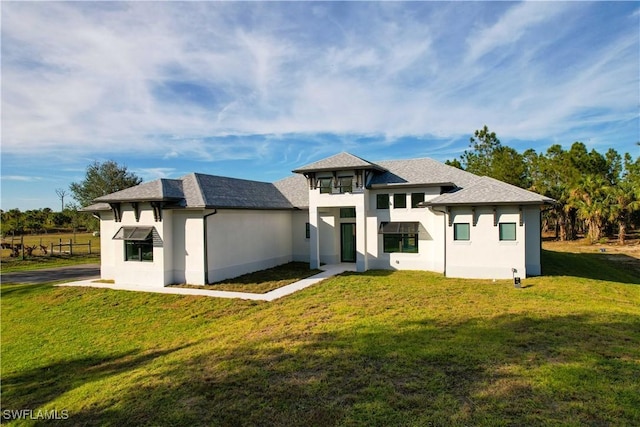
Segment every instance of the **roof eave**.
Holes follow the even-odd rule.
[[[304,174],[308,173],[325,172],[339,171],[350,170],[374,170],[380,172],[387,172],[388,170],[382,167],[375,165],[371,165],[367,166],[352,166],[336,167],[316,168],[312,168],[308,169],[304,168],[300,169],[296,169],[292,171],[293,173]]]
[[[93,200],[94,202],[103,203],[132,203],[155,202],[178,202],[184,199],[182,197],[174,198],[148,198],[126,199],[106,199],[102,197]]]
[[[376,189],[392,187],[396,188],[403,187],[432,187],[453,186],[457,186],[451,182],[438,182],[436,183],[385,183],[371,184],[366,188]]]
[[[487,206],[510,205],[535,205],[540,206],[550,204],[554,204],[554,201],[544,200],[538,201],[505,201],[483,202],[437,202],[433,203],[428,201],[423,202],[422,206],[426,207],[433,206]]]

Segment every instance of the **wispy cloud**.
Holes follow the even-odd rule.
[[[13,175],[2,175],[1,178],[2,180],[11,181],[17,181],[28,182],[39,181],[43,178],[35,176]]]
[[[21,154],[37,152],[61,156],[96,153],[128,153],[166,159],[191,158],[206,161],[278,157],[283,145],[298,162],[295,143],[308,147],[328,134],[346,136],[337,140],[344,146],[361,136],[373,136],[367,144],[389,145],[408,135],[452,141],[487,123],[504,138],[568,137],[584,124],[584,113],[592,114],[585,126],[605,125],[637,116],[638,62],[638,34],[632,23],[597,21],[597,4],[539,2],[513,3],[310,3],[70,3],[15,3],[2,4],[3,104],[3,152]],[[585,29],[603,26],[602,36]],[[637,16],[637,7],[620,15]],[[315,146],[311,152],[327,151]]]

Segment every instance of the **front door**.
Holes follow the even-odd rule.
[[[356,224],[352,223],[341,223],[341,262],[356,262]]]

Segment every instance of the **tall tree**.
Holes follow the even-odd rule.
[[[529,185],[526,166],[522,155],[512,148],[507,146],[502,145],[495,132],[491,132],[486,125],[482,129],[476,130],[470,140],[470,148],[461,155],[461,162],[450,161],[448,164],[456,167],[461,164],[464,170],[478,175],[491,177],[526,189]]]
[[[84,180],[70,185],[70,189],[74,197],[82,207],[90,205],[94,199],[118,191],[140,184],[143,180],[133,173],[128,171],[126,166],[122,166],[113,161],[107,161],[102,163],[98,162],[93,163],[87,167],[86,175]]]

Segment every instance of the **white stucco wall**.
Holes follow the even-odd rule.
[[[249,210],[218,210],[217,214],[208,218],[208,270],[209,282],[214,282],[271,267],[292,261],[292,228],[291,211]]]
[[[498,222],[510,222],[516,224],[516,241],[499,241],[499,227],[494,225],[493,207],[476,207],[477,226],[473,226],[473,215],[470,207],[451,208],[452,223],[470,223],[470,241],[454,241],[454,226],[446,226],[446,276],[451,277],[499,279],[507,279],[513,277],[512,267],[517,270],[516,276],[526,278],[525,251],[526,239],[524,226],[519,225],[519,210],[517,206],[497,206]]]
[[[306,238],[306,225],[309,221],[309,214],[308,210],[292,211],[291,214],[292,228],[291,232],[292,244],[292,260],[300,262],[309,262],[310,249],[310,238]]]
[[[541,211],[539,206],[528,206],[524,208],[525,220],[525,247],[526,269],[527,275],[533,276],[542,274],[541,267],[540,251],[541,249]]]
[[[425,201],[440,195],[440,187],[431,187],[409,188],[404,187],[395,189],[372,190],[368,192],[369,206],[367,213],[367,252],[369,259],[369,268],[382,269],[413,270],[425,270],[439,272],[444,272],[444,220],[442,215],[438,215],[425,208],[411,208],[411,193],[425,193]],[[381,222],[420,222],[422,230],[419,234],[418,253],[384,253],[383,237],[379,232]],[[388,194],[390,199],[389,209],[376,209],[377,194]],[[394,206],[394,195],[396,194],[406,194],[406,208],[398,208]]]
[[[309,221],[311,225],[310,254],[311,268],[317,268],[320,263],[329,264],[339,263],[341,259],[340,248],[340,222],[356,223],[356,267],[358,271],[366,271],[368,267],[368,259],[366,253],[366,246],[367,226],[365,217],[368,201],[365,197],[366,191],[362,188],[356,188],[355,178],[352,192],[341,194],[337,193],[331,194],[320,194],[320,188],[309,190]],[[353,207],[356,211],[356,218],[339,219],[339,207]],[[357,175],[355,171],[342,171],[337,176]],[[329,173],[319,173],[318,178],[333,176]]]
[[[151,206],[147,203],[140,203],[140,220],[136,221],[134,211],[130,204],[124,202],[121,207],[121,222],[115,222],[110,215],[111,220],[101,220],[101,250],[105,251],[101,253],[103,270],[101,274],[105,279],[112,279],[117,283],[148,286],[163,286],[172,282],[173,277],[165,274],[165,264],[171,270],[172,266],[171,231],[172,215],[170,211],[163,211],[163,221],[155,222]],[[156,236],[153,251],[153,261],[125,261],[124,240],[112,240],[115,234],[122,226],[151,226],[155,228]]]
[[[101,279],[106,280],[115,280],[116,262],[115,256],[116,252],[112,238],[120,227],[116,228],[116,224],[113,219],[113,213],[109,211],[102,211],[100,214],[100,238],[101,251],[100,255],[101,263]],[[119,256],[123,256],[121,252]]]
[[[186,210],[175,210],[173,214],[173,243],[172,248],[173,252],[174,264],[173,269],[171,273],[173,277],[173,283],[205,284],[204,249],[204,243],[203,216],[213,211],[196,210],[192,211]]]

